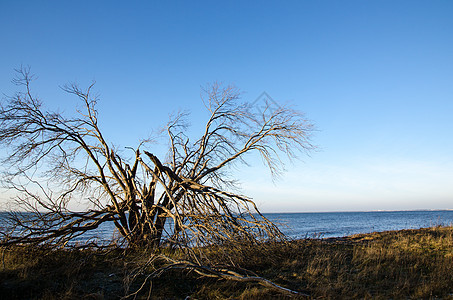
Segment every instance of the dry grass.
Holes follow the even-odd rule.
[[[432,298],[453,299],[453,227],[435,227],[427,229],[395,231],[358,235],[340,239],[314,240],[310,239],[252,247],[213,249],[209,255],[210,259],[219,263],[234,263],[237,267],[246,268],[285,287],[306,292],[313,298],[342,299],[346,298],[375,299],[428,299]],[[41,249],[25,248],[3,249],[0,276],[0,298],[5,299],[102,299],[115,299],[125,295],[124,284],[128,279],[129,271],[133,269],[144,253],[102,253],[90,251],[72,251],[62,250],[49,252]],[[203,279],[188,271],[170,271],[152,283],[153,299],[183,299],[189,296],[193,299],[285,299],[290,297],[278,291],[252,284],[230,282],[214,279]]]
[[[112,253],[105,253],[90,251],[49,250],[40,248],[24,247],[1,248],[2,261],[0,267],[0,299],[80,299],[82,295],[88,299],[95,299],[114,298],[118,292],[122,293],[122,274],[115,273],[122,267],[123,262],[116,260],[117,255]]]

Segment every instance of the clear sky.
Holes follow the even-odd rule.
[[[180,109],[192,110],[194,127],[201,122],[200,86],[216,81],[237,85],[244,93],[244,98],[252,101],[265,90],[275,101],[292,103],[317,125],[313,141],[320,149],[296,163],[287,165],[287,172],[275,184],[259,164],[236,172],[242,182],[243,193],[253,197],[264,212],[283,212],[421,209],[453,209],[453,1],[396,1],[51,1],[2,0],[0,4],[0,93],[11,94],[17,88],[10,83],[16,67],[28,64],[38,76],[33,89],[49,106],[69,111],[75,102],[58,88],[74,80],[84,87],[94,79],[101,99],[99,110],[108,137],[117,144],[132,146],[166,121],[170,113]]]

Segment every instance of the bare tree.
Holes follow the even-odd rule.
[[[167,244],[183,247],[202,246],[236,240],[253,242],[269,238],[280,238],[281,234],[277,227],[262,216],[252,200],[234,192],[234,182],[227,172],[234,165],[246,164],[245,154],[253,152],[258,153],[273,175],[278,175],[283,169],[282,155],[293,158],[299,153],[313,148],[309,141],[312,125],[298,112],[285,106],[272,111],[268,104],[264,110],[256,111],[249,104],[240,102],[240,92],[235,88],[213,84],[204,90],[203,103],[210,115],[199,139],[193,141],[186,135],[188,114],[180,113],[174,116],[164,129],[169,141],[168,156],[164,161],[154,155],[145,141],[127,155],[105,140],[98,122],[97,98],[92,95],[93,84],[84,91],[75,85],[65,86],[65,91],[76,96],[83,103],[76,115],[67,117],[60,113],[46,110],[40,100],[31,94],[30,85],[33,78],[28,69],[20,69],[15,83],[23,87],[23,91],[3,100],[0,109],[0,142],[7,154],[2,161],[6,171],[2,178],[6,187],[15,192],[10,231],[4,233],[1,244],[25,243],[61,245],[88,231],[95,229],[104,222],[112,222],[130,247],[148,245],[157,247]],[[82,212],[71,210],[69,204],[80,199],[89,199],[91,207]]]

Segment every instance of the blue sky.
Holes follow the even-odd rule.
[[[106,134],[116,144],[132,146],[166,122],[170,113],[180,109],[192,110],[194,129],[201,121],[200,86],[216,81],[237,85],[244,93],[244,98],[252,101],[265,90],[276,102],[291,103],[315,123],[318,130],[312,139],[320,150],[287,167],[287,171],[275,184],[259,164],[239,170],[236,175],[242,180],[243,193],[253,197],[264,211],[327,211],[425,209],[453,209],[453,1],[419,1],[209,1],[1,1],[0,6],[0,93],[11,94],[17,88],[10,83],[16,67],[29,64],[38,77],[33,90],[51,107],[69,111],[75,102],[58,87],[72,81],[84,86],[94,80],[101,99],[99,107]]]

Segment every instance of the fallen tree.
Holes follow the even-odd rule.
[[[250,198],[233,192],[235,181],[227,174],[232,165],[246,164],[245,154],[258,153],[273,175],[278,175],[283,169],[281,154],[293,159],[299,153],[313,149],[309,139],[313,127],[301,113],[285,106],[274,109],[266,101],[263,109],[258,110],[248,103],[241,103],[239,90],[214,84],[204,90],[203,103],[209,114],[204,130],[196,140],[189,139],[186,113],[177,113],[165,127],[169,148],[166,159],[158,158],[145,140],[136,149],[128,148],[130,155],[125,154],[105,139],[98,122],[97,98],[92,95],[93,84],[84,90],[75,85],[64,86],[65,91],[76,96],[83,104],[72,117],[45,109],[44,104],[31,93],[32,77],[28,69],[20,69],[14,82],[24,88],[20,93],[2,100],[0,111],[0,142],[7,154],[2,161],[4,169],[2,180],[5,187],[15,193],[9,219],[9,230],[3,230],[1,245],[22,244],[44,244],[59,247],[66,245],[81,235],[97,228],[105,222],[113,222],[126,246],[156,249],[168,247],[183,249],[199,249],[211,245],[220,245],[225,242],[255,243],[267,240],[277,240],[283,237],[278,228],[263,216]],[[85,211],[70,210],[71,202],[86,199],[90,204]],[[190,255],[195,262],[198,254]]]

